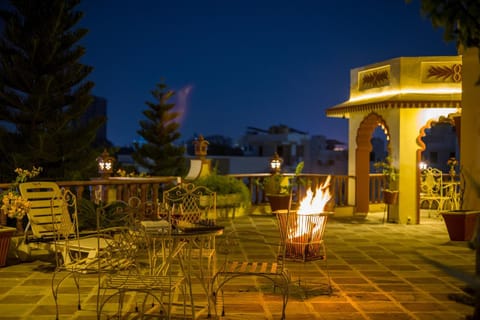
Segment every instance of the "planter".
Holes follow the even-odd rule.
[[[230,194],[216,194],[216,208],[217,218],[235,218],[235,216],[241,216],[245,214],[245,206],[242,199],[242,194],[238,193],[234,193]],[[201,196],[199,200],[199,205],[202,207],[207,207],[208,199],[206,196]]]
[[[450,240],[455,241],[470,241],[474,233],[476,224],[476,220],[480,212],[480,211],[468,210],[450,210],[452,211],[441,212],[442,216],[446,225]]]
[[[398,191],[384,190],[383,191],[383,200],[385,204],[389,205],[396,204],[398,200]]]
[[[267,198],[270,204],[271,210],[273,212],[280,210],[288,210],[290,196],[287,194],[266,194]]]
[[[1,267],[5,266],[10,244],[10,240],[13,235],[15,234],[16,230],[15,228],[0,226],[0,267]]]
[[[216,205],[217,212],[217,216],[223,218],[227,218],[231,217],[233,220],[237,216],[241,216],[245,214],[242,210],[242,194],[238,193],[234,194],[217,194]]]
[[[218,194],[217,192],[216,199],[216,204],[217,208],[220,207],[237,207],[241,205],[242,199],[242,195],[238,193],[230,194]]]

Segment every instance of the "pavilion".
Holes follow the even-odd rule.
[[[425,129],[430,128],[434,122],[447,121],[453,125],[460,120],[462,104],[462,56],[451,56],[400,57],[356,68],[351,70],[350,96],[349,100],[326,110],[327,117],[336,117],[349,119],[349,154],[348,175],[356,178],[349,181],[349,205],[352,205],[353,213],[365,215],[369,212],[369,184],[371,141],[372,135],[376,127],[380,126],[386,134],[388,152],[399,172],[398,185],[398,203],[391,208],[391,217],[395,223],[420,223],[419,190],[421,153],[426,148],[421,138],[425,135]]]

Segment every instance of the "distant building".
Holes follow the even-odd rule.
[[[293,172],[299,162],[304,161],[305,165],[303,172],[308,173],[327,174],[346,175],[348,164],[348,151],[345,143],[332,139],[328,139],[322,135],[311,136],[306,132],[291,128],[284,125],[271,126],[268,130],[252,127],[248,127],[246,134],[238,142],[243,155],[236,155],[237,145],[233,146],[231,139],[220,136],[213,136],[204,138],[209,142],[207,157],[211,161],[217,172],[221,174],[236,174],[265,173],[270,172],[270,160],[276,152],[283,159],[282,172]],[[135,165],[131,157],[132,148],[124,148],[118,154],[118,162],[124,165]],[[210,146],[215,145],[226,147],[230,146],[229,151],[236,151],[232,154],[210,152]],[[195,157],[187,152],[184,157],[188,158]],[[187,147],[192,144],[190,140]]]
[[[421,155],[421,161],[429,167],[436,168],[447,174],[450,168],[447,164],[449,158],[454,157],[459,161],[459,150],[457,134],[454,126],[447,122],[439,122],[433,124],[431,128],[425,129],[425,136],[421,137],[422,142],[425,144],[425,149]],[[377,136],[374,135],[371,140],[372,148],[370,155],[370,172],[377,172],[373,165],[376,162],[384,161],[384,160],[388,153],[387,148],[386,137],[381,135]]]
[[[425,149],[422,153],[422,160],[427,166],[439,169],[445,173],[449,172],[449,167],[447,164],[448,158],[455,157],[458,161],[460,155],[455,127],[448,123],[442,122],[438,122],[430,128],[425,130],[425,136],[421,138],[425,145]]]
[[[305,152],[305,147],[308,146],[309,141],[309,137],[307,133],[282,125],[277,126],[273,126],[266,130],[252,127],[248,127],[248,132],[240,139],[240,145],[246,156],[272,157],[276,152],[283,160],[283,166],[287,172],[289,168],[295,168],[297,163],[304,160]]]
[[[309,144],[305,151],[305,165],[304,172],[314,173],[329,174],[346,175],[348,166],[348,150],[345,144],[339,141],[331,139],[327,139],[322,135],[315,135],[310,138]]]
[[[287,172],[293,172],[297,164],[302,161],[305,163],[304,172],[312,173],[333,174],[346,174],[348,165],[348,152],[344,143],[317,135],[310,137],[309,133],[281,125],[271,127],[267,130],[253,127],[248,127],[247,133],[241,138],[240,143],[245,156],[271,158],[276,152],[283,160],[282,169]]]

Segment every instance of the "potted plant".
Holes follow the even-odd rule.
[[[450,202],[454,204],[452,209],[441,212],[444,221],[451,241],[470,241],[474,236],[477,219],[480,211],[473,209],[467,209],[463,208],[463,196],[467,181],[480,195],[480,184],[464,169],[461,174],[463,184],[458,185],[458,189],[450,195],[455,198]],[[456,175],[455,167],[458,163],[454,158],[450,158],[447,163],[450,167],[449,173],[453,179]]]
[[[204,186],[212,191],[216,192],[217,216],[220,212],[220,216],[228,217],[231,210],[231,215],[234,219],[236,214],[242,213],[239,211],[247,211],[251,204],[251,197],[249,189],[243,181],[231,176],[223,175],[218,174],[215,169],[211,174],[197,179],[193,182],[197,186]]]
[[[269,176],[264,178],[263,181],[257,181],[259,186],[264,192],[267,199],[270,205],[272,212],[278,210],[287,209],[289,204],[289,189],[290,183],[289,178],[281,173],[277,172]]]
[[[390,156],[387,156],[384,161],[374,163],[374,167],[378,170],[380,170],[383,175],[384,179],[385,186],[382,191],[383,195],[383,199],[384,203],[388,205],[392,204],[396,204],[398,197],[398,180],[399,170],[392,164],[392,160]]]
[[[291,200],[291,193],[296,183],[304,183],[301,179],[297,178],[303,169],[304,162],[300,162],[297,166],[295,176],[288,176],[281,173],[277,171],[273,173],[269,176],[260,181],[257,180],[257,184],[265,193],[266,198],[269,202],[272,212],[280,210],[287,210],[290,204]]]
[[[30,208],[30,202],[22,197],[19,192],[18,187],[20,184],[39,175],[43,168],[33,166],[32,170],[28,170],[20,168],[16,168],[14,172],[18,175],[12,183],[9,188],[1,193],[0,222],[1,225],[11,225],[13,220],[17,229],[17,234],[23,234],[24,230],[24,224],[26,224],[26,215]]]

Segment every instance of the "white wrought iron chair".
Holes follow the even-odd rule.
[[[81,235],[78,226],[77,200],[74,194],[67,190],[60,189],[56,183],[50,182],[30,182],[19,185],[21,194],[29,200],[32,208],[28,214],[29,222],[32,230],[33,238],[39,241],[48,241],[55,256],[56,265],[52,278],[52,292],[56,307],[56,319],[59,319],[60,310],[59,299],[60,286],[68,279],[73,279],[77,292],[77,308],[81,311],[80,284],[80,277],[85,274],[98,271],[98,261],[108,250],[113,242],[112,229],[100,236],[95,230],[86,235]]]
[[[198,228],[203,226],[207,227],[215,225],[217,216],[216,207],[216,193],[204,186],[197,186],[192,183],[184,183],[176,186],[163,192],[163,198],[159,213],[161,219],[170,216],[175,227],[182,228]],[[215,243],[202,243],[203,248],[198,248],[198,250],[191,250],[193,261],[198,261],[195,257],[200,257],[207,258],[207,275],[211,277],[216,269],[215,249]],[[213,237],[211,241],[216,241]],[[198,269],[203,271],[203,268]]]
[[[68,190],[61,189],[55,182],[27,182],[19,185],[20,193],[31,202],[31,209],[28,215],[31,232],[30,241],[40,241],[50,244],[51,249],[55,256],[56,265],[52,278],[52,292],[56,307],[56,318],[59,319],[60,310],[59,297],[59,292],[62,284],[69,279],[73,279],[77,292],[77,308],[81,310],[80,285],[80,279],[82,275],[89,273],[96,273],[102,268],[110,270],[114,268],[127,267],[129,263],[123,258],[113,264],[106,259],[110,252],[118,250],[119,246],[128,246],[128,241],[123,240],[122,234],[127,235],[129,230],[126,226],[132,222],[131,213],[126,210],[127,204],[121,201],[117,201],[111,204],[109,214],[105,214],[100,218],[97,213],[97,228],[86,233],[80,233],[78,219],[77,200],[74,194]]]
[[[188,226],[188,224],[214,224],[216,220],[216,193],[204,186],[197,186],[192,183],[183,183],[163,192],[163,197],[159,212],[160,218],[163,218],[170,213],[174,223],[176,223],[180,226]]]
[[[19,189],[21,196],[29,201],[31,205],[30,209],[27,213],[28,221],[25,231],[25,242],[40,242],[53,243],[55,236],[55,231],[61,223],[68,232],[68,238],[73,238],[77,230],[75,225],[70,216],[64,215],[62,204],[64,198],[61,190],[57,184],[53,182],[26,182],[19,185]],[[74,209],[76,210],[76,200]],[[52,200],[54,201],[52,207]]]
[[[187,300],[185,276],[182,272],[181,259],[175,260],[186,244],[181,242],[177,243],[174,250],[169,250],[158,265],[152,264],[151,251],[152,242],[150,236],[147,236],[147,228],[154,228],[157,232],[160,224],[149,221],[135,220],[129,227],[127,232],[115,237],[115,246],[111,246],[109,252],[100,263],[110,266],[110,268],[99,267],[99,279],[97,307],[97,319],[109,319],[113,318],[124,319],[131,315],[142,319],[148,316],[160,319],[171,319],[175,298],[184,298],[180,305],[180,310],[179,314],[186,318],[187,312]],[[129,217],[141,217],[137,210],[146,207],[134,200],[128,202],[132,213]],[[128,293],[135,295],[135,305],[134,309],[127,308],[126,299]],[[112,311],[105,307],[116,299],[118,301],[116,310]],[[104,217],[108,209],[108,205],[99,209],[98,217]],[[169,234],[170,226],[163,235],[166,239],[164,244],[170,244]]]
[[[443,209],[446,202],[450,201],[450,197],[444,194],[443,181],[443,173],[438,169],[430,167],[422,171],[421,175],[420,190],[420,201],[419,205],[421,209],[426,202],[427,204],[426,209],[432,210],[433,209],[439,211]]]

